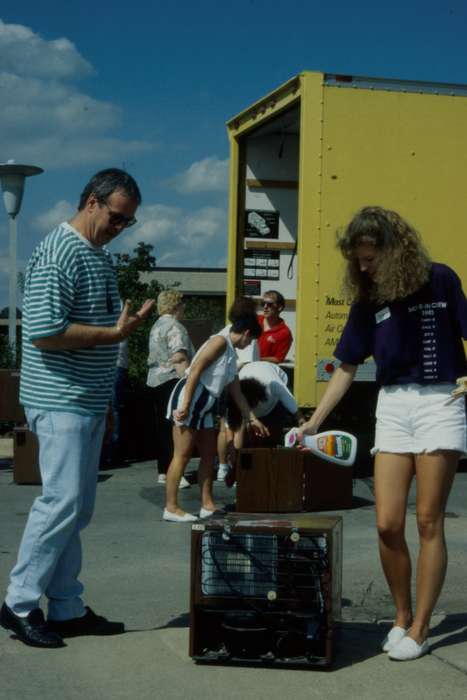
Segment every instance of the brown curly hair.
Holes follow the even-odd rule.
[[[347,263],[343,287],[344,294],[349,301],[363,301],[381,303],[403,298],[415,292],[428,281],[431,265],[431,261],[416,230],[396,212],[377,206],[367,206],[358,211],[343,233],[337,233],[337,244]],[[379,255],[378,264],[373,280],[360,270],[358,261],[355,256],[356,249],[362,245],[374,246]]]

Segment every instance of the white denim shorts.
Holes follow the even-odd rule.
[[[455,388],[455,384],[445,383],[424,385],[414,384],[385,386],[380,389],[376,411],[376,421],[375,444],[370,454],[381,452],[416,454],[441,450],[452,450],[467,454],[467,438],[465,401],[463,397],[451,399],[451,391]]]

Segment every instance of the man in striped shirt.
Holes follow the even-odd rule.
[[[94,506],[99,460],[111,395],[119,344],[149,315],[154,302],[148,299],[134,315],[127,301],[122,310],[111,256],[104,246],[137,220],[134,216],[141,199],[139,188],[131,176],[120,169],[107,169],[95,174],[83,191],[76,216],[54,229],[34,251],[26,271],[23,310],[23,349],[20,390],[20,399],[25,408],[28,424],[38,437],[40,467],[43,486],[42,495],[33,502],[20,547],[16,565],[12,570],[6,598],[0,612],[0,625],[13,631],[25,644],[43,647],[64,647],[63,637],[85,634],[114,634],[124,631],[123,623],[112,623],[85,607],[81,597],[84,588],[78,579],[81,567],[80,531],[90,522]],[[44,620],[39,604],[43,594],[48,598],[48,621]]]

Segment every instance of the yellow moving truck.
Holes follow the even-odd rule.
[[[467,288],[467,86],[398,81],[303,72],[231,119],[227,124],[231,151],[228,274],[228,303],[239,293],[259,298],[268,289],[279,289],[287,301],[284,317],[294,334],[294,343],[287,359],[294,370],[294,392],[300,406],[315,407],[336,364],[332,354],[349,311],[341,292],[343,261],[335,246],[336,230],[345,226],[360,206],[377,205],[397,210],[418,229],[433,259],[453,266]],[[356,403],[362,406],[368,422],[368,402],[374,399],[374,366],[371,360],[358,369],[357,384],[341,411],[353,414],[341,418],[347,428],[357,415]]]

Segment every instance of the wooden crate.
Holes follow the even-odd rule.
[[[304,453],[303,457],[304,481],[304,491],[303,510],[311,512],[352,508],[353,469],[349,467],[327,462],[314,455]]]
[[[352,468],[331,463],[309,453],[287,448],[247,448],[239,451],[237,476],[236,511],[246,513],[290,513],[303,511],[312,512],[344,509],[352,507]]]
[[[303,510],[304,477],[303,464],[303,459],[299,451],[285,448],[245,448],[240,451],[237,469],[237,477],[236,508],[238,512],[299,512]]]

